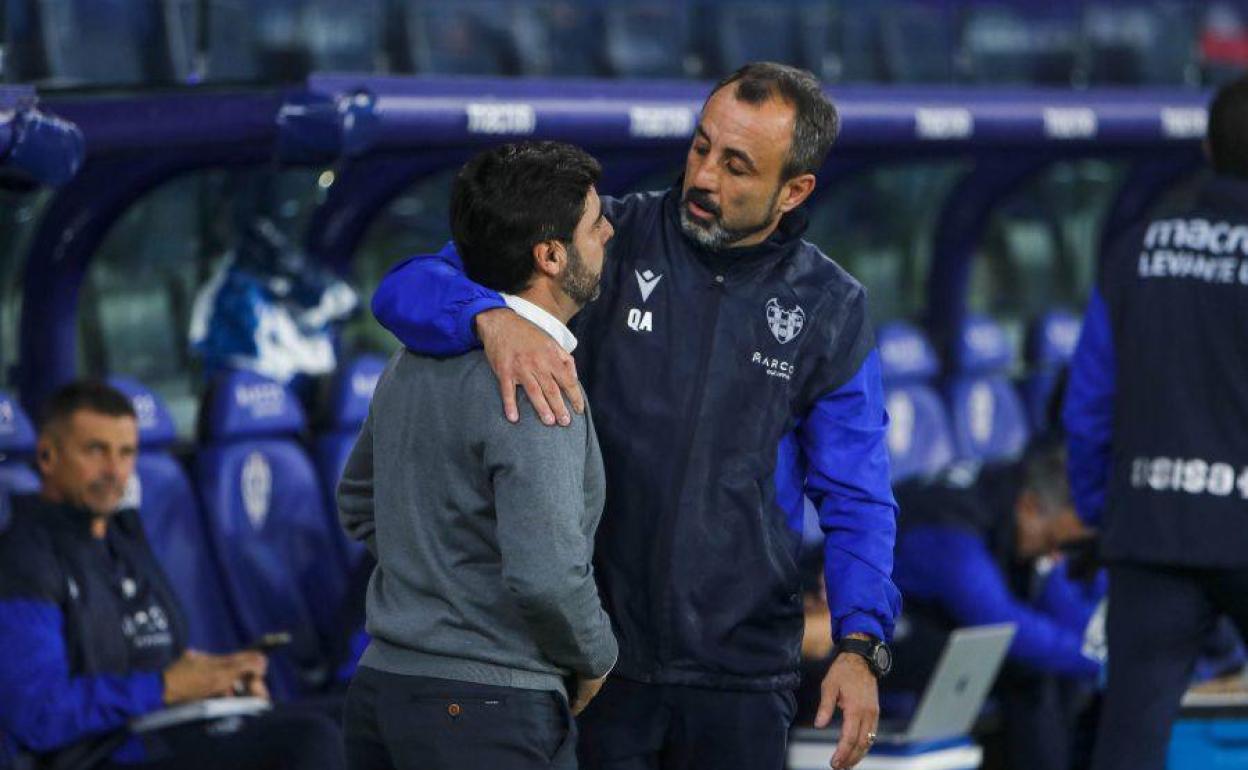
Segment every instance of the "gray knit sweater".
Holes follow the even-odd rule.
[[[441,360],[401,351],[391,359],[376,388],[368,418],[349,457],[337,491],[339,518],[350,536],[363,542],[379,562],[370,579],[367,596],[367,629],[373,638],[360,664],[387,672],[531,689],[562,689],[564,676],[603,676],[614,664],[618,647],[598,595],[591,564],[593,543],[604,500],[604,477],[599,447],[588,411],[566,428],[544,426],[522,396],[520,424],[513,425],[504,418],[497,382],[480,350]]]

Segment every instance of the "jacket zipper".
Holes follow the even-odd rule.
[[[672,555],[676,520],[685,484],[685,480],[697,437],[698,420],[702,404],[709,365],[714,348],[719,311],[724,289],[724,275],[716,274],[709,286],[712,296],[708,322],[702,330],[707,340],[700,359],[696,375],[692,405],[688,412],[687,435],[679,473],[675,477],[673,500],[662,515],[658,529],[659,541],[655,550],[652,578],[651,595],[657,597],[651,619],[657,640],[656,658],[657,668],[661,669],[670,661],[672,644],[673,601],[670,587]]]

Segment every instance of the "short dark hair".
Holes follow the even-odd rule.
[[[1023,475],[1022,484],[1024,489],[1032,491],[1039,499],[1046,514],[1053,514],[1072,505],[1072,497],[1067,474],[1066,454],[1065,445],[1058,433],[1042,435],[1031,442],[1025,451],[1022,461]]]
[[[468,161],[455,178],[451,194],[450,217],[452,236],[468,277],[480,285],[500,292],[515,293],[528,287],[534,273],[533,246],[551,240],[571,243],[576,226],[584,213],[588,192],[601,176],[600,164],[585,151],[565,143],[545,141],[506,144],[483,152]]]
[[[822,165],[839,131],[839,116],[831,100],[825,95],[817,78],[809,71],[792,66],[771,62],[753,62],[740,68],[717,83],[710,95],[731,84],[736,84],[736,99],[755,106],[777,96],[795,108],[795,120],[791,146],[782,171],[782,179],[786,180],[805,173],[815,174]]]
[[[47,400],[42,407],[39,428],[41,435],[58,428],[68,422],[77,411],[84,410],[113,417],[129,417],[137,419],[136,411],[129,398],[116,389],[101,380],[86,379],[72,382],[56,390]]]
[[[1207,136],[1212,165],[1216,173],[1248,178],[1248,76],[1243,76],[1219,89],[1210,107]]]

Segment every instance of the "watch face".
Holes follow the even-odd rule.
[[[892,662],[892,657],[891,652],[887,646],[883,644],[879,644],[875,649],[873,654],[875,666],[881,674],[887,674],[891,668]]]

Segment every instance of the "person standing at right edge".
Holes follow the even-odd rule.
[[[1093,760],[1094,770],[1161,770],[1165,765],[1170,734],[1200,646],[1224,613],[1248,636],[1248,334],[1248,77],[1220,89],[1210,109],[1206,149],[1214,172],[1191,209],[1150,220],[1125,234],[1107,254],[1087,311],[1072,367],[1063,418],[1068,433],[1070,482],[1080,516],[1102,530],[1102,555],[1110,567],[1108,621],[1108,687]]]

